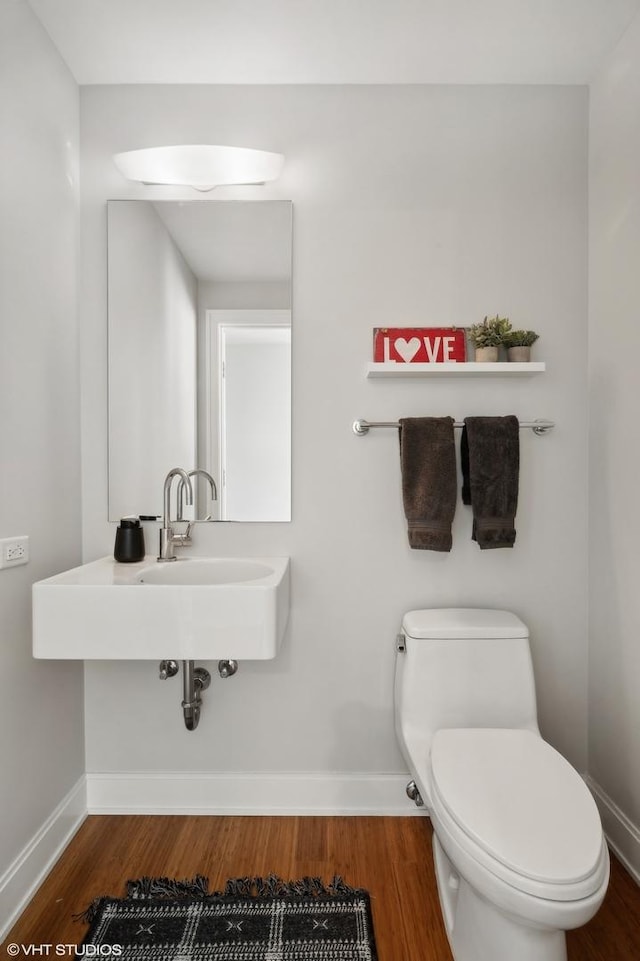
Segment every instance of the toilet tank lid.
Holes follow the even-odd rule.
[[[525,638],[529,636],[528,628],[515,614],[502,610],[462,608],[412,610],[405,614],[402,623],[402,631],[411,638],[451,639],[490,638]]]

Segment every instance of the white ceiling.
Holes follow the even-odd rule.
[[[219,201],[214,204],[206,201],[165,201],[151,202],[195,276],[201,281],[220,282],[289,283],[291,274],[291,205],[285,201],[249,202]],[[148,202],[135,200],[128,202],[137,206]]]
[[[585,84],[590,81],[640,8],[640,0],[28,0],[80,84],[171,83],[517,83]]]

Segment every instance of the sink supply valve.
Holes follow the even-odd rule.
[[[218,663],[218,672],[221,678],[227,678],[232,676],[238,671],[238,664],[236,660],[220,660]]]
[[[177,661],[173,660],[162,660],[159,665],[159,678],[162,680],[166,680],[167,678],[175,676],[178,672],[179,668]]]
[[[418,808],[424,805],[424,802],[420,794],[417,786],[414,780],[411,780],[406,787],[406,793],[409,798],[415,803]]]

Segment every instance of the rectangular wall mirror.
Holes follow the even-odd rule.
[[[291,315],[292,205],[289,201],[165,201],[117,200],[108,202],[108,442],[109,446],[108,515],[112,522],[128,515],[162,516],[164,478],[172,467],[207,470],[216,485],[213,497],[211,483],[199,475],[194,507],[177,503],[177,484],[171,514],[188,520],[287,521],[291,518]]]

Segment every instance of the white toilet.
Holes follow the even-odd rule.
[[[605,896],[609,877],[609,856],[597,809],[586,784],[570,764],[539,736],[534,681],[527,628],[517,616],[505,611],[468,609],[411,610],[403,619],[396,660],[395,693],[396,734],[416,787],[431,817],[438,889],[444,920],[455,961],[567,961],[565,931],[582,925],[595,915]]]

